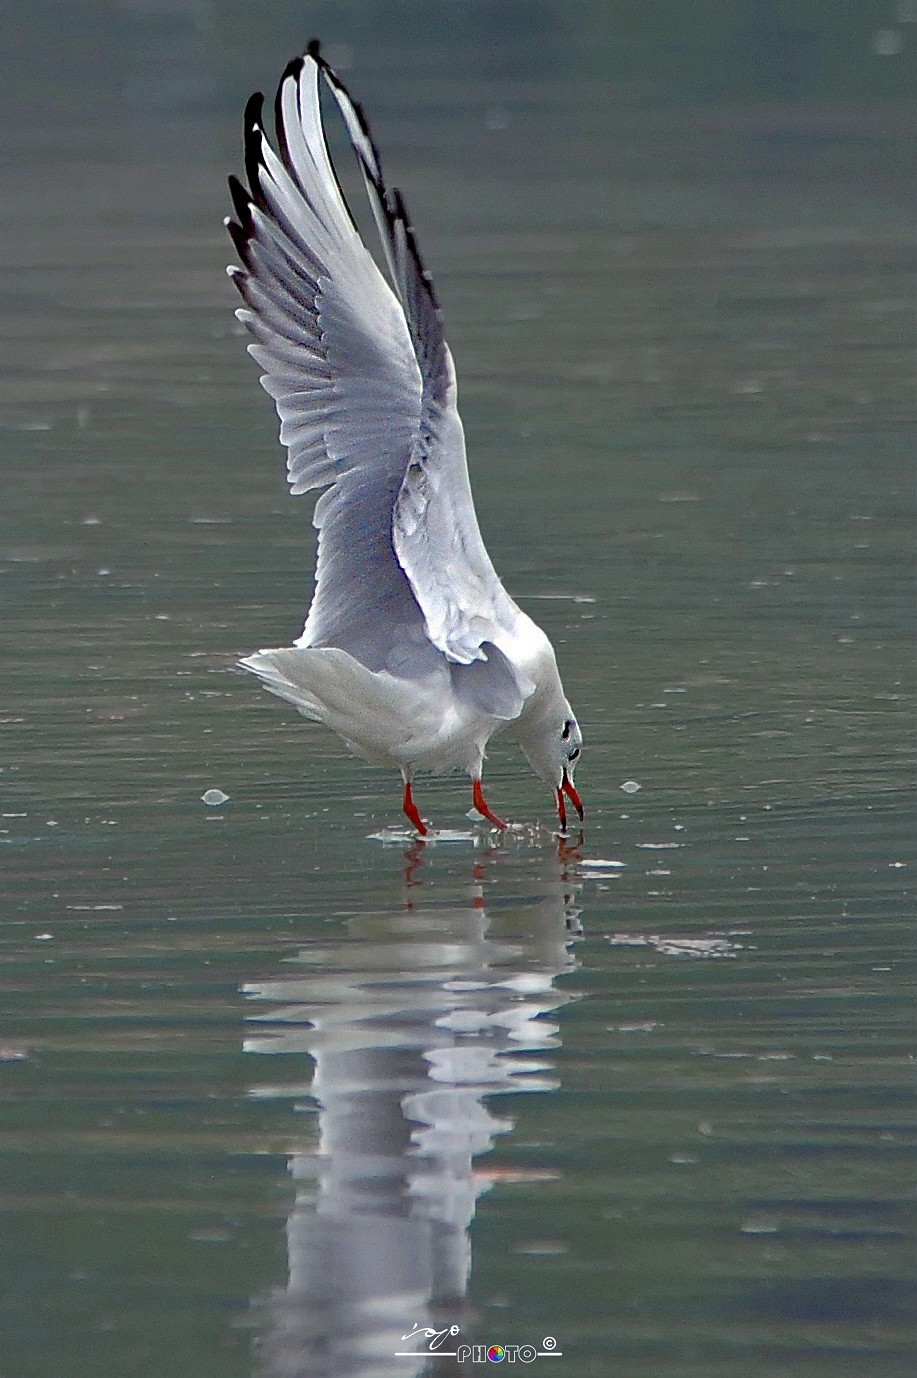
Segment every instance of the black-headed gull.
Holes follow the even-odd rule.
[[[404,782],[403,810],[420,835],[428,834],[411,791],[416,772],[468,771],[476,810],[498,828],[507,827],[483,798],[481,775],[486,744],[498,730],[516,739],[533,768],[555,793],[562,828],[566,827],[565,795],[584,816],[572,778],[583,736],[562,686],[551,642],[504,590],[483,544],[472,500],[452,361],[431,281],[422,264],[401,195],[384,184],[380,159],[364,116],[314,43],[283,72],[275,102],[277,152],[264,136],[260,93],[249,99],[245,116],[245,167],[249,188],[229,179],[237,220],[226,223],[244,266],[228,269],[246,304],[236,314],[255,338],[247,349],[265,370],[260,382],[275,401],[292,493],[324,488],[312,518],[319,533],[316,588],[303,633],[292,647],[262,650],[239,662],[307,717],[324,722],[364,759],[400,769]],[[326,145],[318,96],[324,80],[338,104],[361,167],[391,278],[390,286],[362,241],[343,197]]]

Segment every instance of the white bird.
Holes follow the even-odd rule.
[[[261,650],[239,662],[308,718],[326,723],[361,757],[402,771],[405,813],[420,835],[428,833],[411,791],[416,772],[466,771],[473,782],[473,805],[498,829],[508,826],[489,808],[480,785],[486,744],[496,731],[515,738],[532,766],[554,792],[562,830],[566,828],[565,795],[584,816],[573,776],[583,737],[562,686],[552,646],[546,636],[506,593],[485,550],[473,506],[453,366],[431,280],[422,265],[401,194],[384,183],[380,158],[364,116],[314,43],[283,72],[275,102],[277,152],[263,134],[261,93],[249,100],[245,116],[245,165],[248,187],[229,179],[237,220],[225,221],[244,266],[228,269],[246,304],[235,313],[255,339],[247,349],[265,371],[260,382],[275,401],[292,493],[323,489],[312,518],[319,533],[316,588],[303,633],[292,647]],[[323,80],[337,102],[363,174],[391,279],[390,285],[363,243],[343,196],[326,144],[318,95]]]

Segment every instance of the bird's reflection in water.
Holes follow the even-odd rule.
[[[338,940],[302,950],[283,978],[250,985],[246,994],[271,1008],[254,1016],[271,1026],[245,1043],[251,1053],[308,1053],[314,1072],[300,1093],[318,1108],[318,1137],[288,1162],[298,1193],[287,1225],[288,1283],[260,1302],[260,1372],[264,1378],[402,1378],[438,1371],[430,1356],[395,1357],[398,1351],[426,1349],[415,1328],[441,1329],[467,1321],[465,1297],[471,1266],[470,1226],[478,1198],[495,1180],[477,1160],[514,1126],[503,1101],[497,1110],[486,1103],[491,1094],[555,1089],[550,1050],[558,1046],[558,1029],[548,1016],[575,996],[553,982],[576,965],[571,948],[578,934],[574,847],[552,857],[476,853],[463,877],[433,875],[420,846],[405,856],[405,902],[397,911],[355,914]],[[442,1360],[443,1372],[461,1372],[452,1358]]]

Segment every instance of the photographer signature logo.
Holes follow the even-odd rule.
[[[415,1357],[419,1354],[434,1354],[440,1357],[454,1357],[460,1363],[480,1363],[521,1362],[527,1365],[542,1357],[562,1357],[562,1351],[558,1350],[556,1338],[548,1335],[542,1339],[540,1347],[531,1344],[491,1345],[459,1342],[460,1327],[454,1325],[438,1330],[428,1327],[422,1327],[415,1324],[414,1328],[402,1337],[402,1343],[418,1342],[414,1348],[395,1352],[395,1357]]]

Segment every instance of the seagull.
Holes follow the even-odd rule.
[[[416,773],[468,772],[475,810],[500,831],[508,826],[488,805],[481,786],[485,747],[498,731],[516,740],[532,767],[554,793],[561,830],[567,830],[566,799],[584,816],[573,778],[583,735],[563,689],[550,639],[503,589],[482,540],[472,498],[452,360],[432,282],[422,263],[402,195],[384,182],[381,159],[364,115],[314,42],[284,70],[275,99],[276,149],[264,134],[261,93],[252,95],[245,112],[244,158],[247,186],[230,177],[235,218],[225,222],[242,264],[227,270],[245,302],[235,313],[253,338],[247,349],[264,371],[260,382],[275,402],[292,494],[321,489],[312,520],[318,531],[316,587],[303,632],[292,647],[259,650],[238,663],[308,718],[323,722],[363,759],[401,771],[404,812],[420,837],[429,835],[412,793]],[[388,281],[367,249],[349,210],[327,149],[319,98],[323,84],[336,101],[358,160],[378,231]]]

